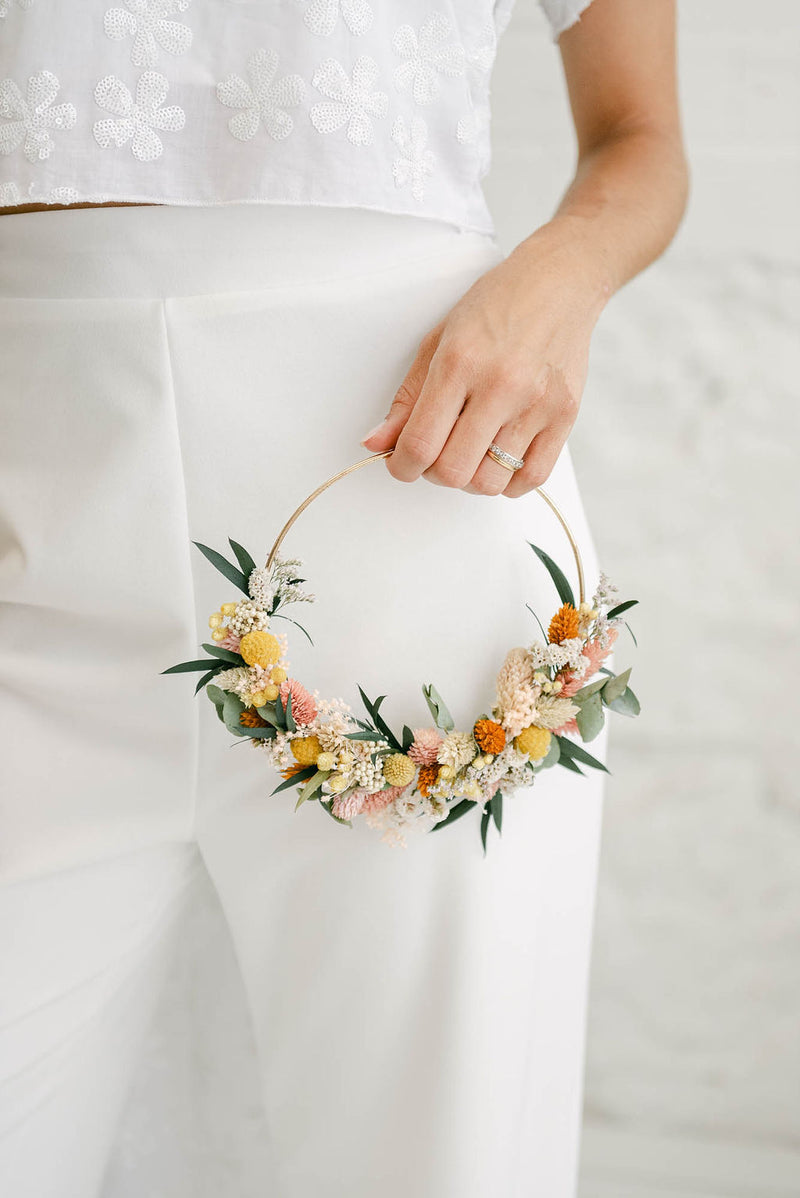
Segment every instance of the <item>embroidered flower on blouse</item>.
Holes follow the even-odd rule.
[[[465,49],[465,63],[467,71],[479,79],[491,70],[496,56],[497,48],[497,39],[495,26],[493,20],[487,20],[481,29],[479,39],[475,45]]]
[[[25,99],[16,84],[9,78],[0,81],[0,115],[10,122],[0,126],[0,153],[9,154],[21,144],[26,158],[33,163],[48,158],[55,145],[50,135],[50,129],[68,129],[74,127],[76,120],[76,110],[72,102],[53,106],[53,102],[59,90],[60,84],[56,76],[49,71],[43,70],[29,77]]]
[[[98,144],[104,149],[113,143],[119,148],[130,141],[133,154],[140,161],[151,161],[161,156],[164,147],[156,131],[178,131],[185,126],[185,112],[179,106],[161,107],[169,89],[168,80],[158,72],[146,71],[140,75],[137,85],[135,100],[127,86],[115,75],[108,75],[99,81],[94,92],[96,103],[119,119],[105,118],[94,122],[93,133]]]
[[[357,36],[364,34],[370,29],[373,21],[373,11],[367,0],[313,0],[304,17],[305,23],[312,32],[324,36],[330,36],[335,29],[340,13],[350,32]]]
[[[0,19],[5,18],[14,4],[22,10],[29,10],[32,6],[35,0],[0,0]]]
[[[392,130],[392,139],[402,152],[393,162],[393,175],[396,187],[404,187],[410,183],[412,196],[420,202],[423,198],[426,177],[432,173],[436,164],[436,158],[432,151],[427,148],[427,127],[425,121],[418,117],[412,118],[409,126],[403,116],[398,116]]]
[[[401,91],[411,90],[414,101],[421,105],[431,103],[439,95],[440,87],[439,74],[458,76],[464,74],[466,57],[464,47],[458,42],[445,42],[454,30],[450,20],[441,13],[434,12],[424,21],[418,34],[411,25],[405,24],[396,29],[393,39],[394,48],[405,60],[395,68],[394,77],[396,87]]]
[[[5,183],[0,183],[0,205],[6,206],[10,206],[21,203],[21,197],[18,186],[13,180]]]
[[[293,119],[284,109],[299,106],[305,95],[305,83],[301,76],[294,74],[275,79],[279,58],[276,50],[257,49],[247,62],[248,83],[238,75],[232,74],[224,81],[217,84],[216,93],[219,101],[228,107],[244,109],[229,119],[228,124],[231,133],[240,140],[245,141],[253,138],[262,121],[269,134],[276,140],[284,139],[293,129]]]
[[[109,39],[120,40],[132,34],[131,62],[138,67],[153,67],[158,60],[160,48],[173,55],[180,55],[187,51],[192,41],[192,30],[187,26],[169,18],[187,9],[191,0],[125,0],[125,8],[116,7],[108,9],[104,16],[104,28]]]
[[[319,132],[326,133],[335,131],[346,125],[348,140],[359,145],[369,145],[373,142],[374,130],[371,116],[384,116],[388,107],[388,95],[383,91],[371,91],[378,75],[378,65],[370,56],[362,55],[356,59],[350,79],[341,63],[332,58],[325,59],[316,70],[312,81],[314,86],[331,100],[314,104],[310,112],[311,122]]]

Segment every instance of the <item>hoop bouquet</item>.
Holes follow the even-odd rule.
[[[510,648],[497,674],[495,697],[466,730],[457,729],[445,701],[431,682],[421,686],[433,724],[391,729],[380,710],[386,694],[372,700],[358,687],[366,716],[358,718],[343,700],[325,698],[289,673],[288,635],[275,627],[280,619],[294,624],[311,641],[308,632],[282,609],[314,601],[315,596],[303,590],[301,559],[280,557],[277,550],[290,527],[308,504],[331,484],[369,462],[389,456],[391,449],[365,458],[333,476],[306,498],[283,526],[262,569],[242,544],[228,541],[235,561],[196,541],[197,548],[244,597],[224,602],[209,618],[210,641],[202,646],[208,656],[169,667],[164,673],[201,672],[194,694],[204,688],[221,721],[232,736],[248,740],[284,778],[271,794],[292,788],[298,791],[295,809],[312,800],[340,825],[350,826],[359,815],[389,843],[405,847],[410,830],[436,831],[449,825],[476,806],[481,810],[480,833],[485,854],[490,821],[501,831],[504,795],[533,784],[540,772],[557,765],[582,775],[584,767],[609,771],[574,738],[589,742],[600,733],[607,710],[634,717],[640,706],[628,683],[631,668],[617,675],[603,664],[613,648],[624,614],[637,600],[617,601],[617,589],[602,571],[590,603],[585,600],[582,562],[576,541],[560,511],[540,487],[536,490],[556,515],[570,541],[578,575],[578,600],[564,572],[539,546],[528,543],[553,580],[560,602],[546,629],[530,607],[542,634],[528,645]]]

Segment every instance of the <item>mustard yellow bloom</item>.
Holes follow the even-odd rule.
[[[394,753],[385,758],[383,764],[383,775],[392,786],[405,786],[413,780],[416,772],[416,766],[413,760],[404,753]]]
[[[278,639],[271,633],[257,630],[246,633],[241,639],[239,651],[248,665],[258,665],[265,669],[279,660],[281,655],[281,648]]]
[[[530,725],[522,730],[513,742],[519,753],[527,754],[532,760],[540,760],[548,753],[552,735],[549,729]]]

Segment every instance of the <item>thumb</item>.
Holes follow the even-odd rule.
[[[384,450],[394,446],[417,401],[428,372],[429,365],[439,339],[440,330],[438,329],[423,340],[412,365],[396,392],[388,412],[383,421],[372,429],[361,439],[361,444],[376,452]]]

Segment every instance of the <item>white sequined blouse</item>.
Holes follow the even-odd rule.
[[[516,0],[185,0],[0,0],[0,204],[130,201],[192,205],[273,202],[365,207],[444,219],[464,229],[494,232],[480,181],[489,169],[490,80],[499,38],[507,27]],[[540,0],[555,38],[576,21],[591,0]]]

